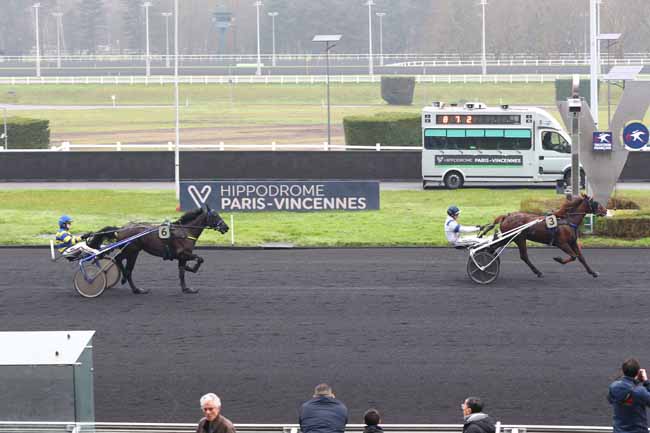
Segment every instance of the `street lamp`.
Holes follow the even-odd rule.
[[[603,34],[599,34],[596,38],[600,41],[607,41],[607,63],[609,67],[607,71],[611,70],[610,59],[610,47],[616,44],[621,35],[620,33],[607,33]],[[607,80],[608,107],[608,128],[612,129],[611,128],[611,81]]]
[[[35,24],[36,49],[36,76],[39,77],[41,76],[40,57],[40,48],[39,25],[39,9],[42,5],[39,3],[35,3],[32,7],[34,8]]]
[[[481,0],[480,4],[482,7],[482,60],[481,58],[482,66],[482,75],[486,75],[487,71],[486,48],[486,30],[485,9],[487,4],[487,0]]]
[[[375,14],[379,17],[379,21],[380,43],[380,65],[384,67],[383,46],[383,17],[387,14],[384,12],[379,12]]]
[[[275,17],[279,15],[279,13],[277,12],[269,12],[268,14],[272,19],[272,66],[275,67],[276,65],[276,45],[275,26]]]
[[[141,6],[145,8],[145,21],[146,43],[146,77],[150,76],[150,54],[149,31],[149,9],[152,5],[153,2],[147,1]]]
[[[166,39],[166,68],[170,67],[169,43],[169,17],[173,14],[170,12],[164,12],[160,14],[165,17]]]
[[[63,13],[61,12],[53,12],[52,15],[56,18],[57,40],[57,68],[60,69],[61,67],[61,37],[62,23],[62,19]]]
[[[256,75],[261,75],[261,64],[260,41],[260,7],[264,4],[259,0],[255,2],[256,10],[257,33],[257,62]]]
[[[341,39],[342,35],[315,35],[312,40],[312,42],[324,42],[326,49],[326,72],[327,94],[327,146],[331,145],[331,126],[330,103],[330,90],[329,67],[329,50],[335,46],[337,42]]]
[[[373,0],[369,0],[364,4],[368,6],[368,11],[369,33],[369,73],[371,76],[374,75],[372,51],[372,13],[371,8],[375,4]]]

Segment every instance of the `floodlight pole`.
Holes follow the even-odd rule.
[[[264,4],[259,0],[255,2],[256,10],[257,33],[257,62],[256,75],[261,76],[261,62],[260,39],[260,7]]]
[[[180,161],[179,148],[180,144],[179,111],[179,66],[178,17],[179,11],[178,0],[174,0],[174,48],[175,52],[174,57],[174,82],[175,104],[175,149],[174,153],[175,175],[175,181],[176,199],[180,201]]]
[[[330,46],[330,42],[326,42],[326,65],[327,99],[327,141],[328,149],[331,144],[331,125],[330,104],[330,88],[329,65],[329,51],[335,44]]]
[[[275,67],[276,65],[276,45],[275,24],[275,18],[280,13],[276,12],[269,12],[268,14],[272,19],[272,66]]]
[[[51,14],[56,18],[57,40],[57,68],[61,70],[61,37],[62,21],[62,17],[63,13],[61,12],[55,12]]]
[[[598,54],[598,29],[597,4],[600,0],[590,0],[590,97],[591,99],[590,108],[596,129],[598,130],[599,117],[598,102],[598,73],[600,60]]]
[[[486,47],[486,10],[487,0],[481,0],[480,5],[481,3],[482,9],[482,59],[481,61],[482,65],[482,75],[486,75],[487,73]]]
[[[384,66],[383,45],[383,17],[387,14],[384,12],[379,12],[375,14],[379,17],[379,25],[380,39],[379,37],[380,43],[380,66]]]
[[[145,8],[145,21],[146,43],[146,76],[149,77],[150,75],[150,52],[149,29],[149,8],[151,7],[152,3],[148,1],[145,1],[142,6]]]
[[[34,8],[35,18],[35,27],[36,49],[36,76],[39,77],[41,76],[40,55],[40,46],[39,23],[39,9],[42,5],[39,3],[35,3],[32,7]]]
[[[170,63],[169,42],[169,17],[173,14],[170,12],[164,12],[160,14],[165,17],[166,39],[166,68],[170,68]]]
[[[373,55],[372,44],[372,6],[375,5],[374,0],[369,0],[364,4],[368,6],[368,14],[369,36],[369,71],[370,77],[374,75]]]

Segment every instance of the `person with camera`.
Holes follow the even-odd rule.
[[[613,407],[613,433],[648,433],[648,423],[646,409],[650,404],[650,383],[645,369],[640,368],[640,364],[638,360],[631,358],[624,361],[621,368],[623,376],[613,382],[609,385],[608,400]]]

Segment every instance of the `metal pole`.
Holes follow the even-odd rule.
[[[482,10],[482,75],[486,75],[487,71],[486,48],[486,23],[485,16],[487,0],[481,0]]]
[[[269,12],[268,15],[271,16],[272,20],[272,66],[275,67],[276,65],[276,45],[275,24],[275,18],[278,14],[278,12]]]
[[[142,5],[145,9],[145,24],[146,30],[145,28],[146,34],[146,77],[150,76],[150,54],[149,31],[149,8],[152,3],[150,2],[146,2]]]
[[[330,104],[330,90],[329,67],[329,52],[330,48],[329,42],[326,42],[326,65],[327,97],[327,123],[328,121],[327,130],[327,138],[328,148],[331,144],[331,127]]]
[[[40,3],[35,3],[32,7],[34,8],[35,16],[35,26],[36,48],[36,76],[39,77],[41,76],[40,55],[40,47],[39,24],[39,9],[41,5]]]
[[[175,149],[174,153],[175,175],[175,181],[176,199],[180,201],[180,162],[179,147],[180,143],[179,114],[179,46],[178,37],[179,33],[178,28],[178,17],[179,13],[178,0],[174,0],[174,47],[175,51],[174,58],[174,80],[175,102]]]
[[[387,13],[380,12],[375,14],[379,17],[380,44],[380,66],[384,66],[383,45],[383,18],[386,14]]]
[[[368,0],[366,4],[368,7],[368,11],[369,33],[369,74],[374,76],[373,54],[372,49],[372,14],[371,7],[376,4],[372,0]]]
[[[7,109],[5,106],[3,109],[4,133],[4,145],[6,151],[8,148],[8,141],[7,122]]]
[[[260,8],[262,5],[262,1],[255,1],[256,11],[257,33],[257,62],[256,75],[261,75],[261,62],[260,39]]]
[[[611,130],[611,80],[607,80],[608,105],[608,130]],[[607,41],[607,55],[608,73],[611,69],[610,62],[610,45],[611,47],[610,41]]]
[[[172,14],[169,12],[164,12],[161,14],[165,17],[166,37],[166,68],[170,68],[170,62],[169,43],[169,24],[168,19]]]
[[[599,62],[597,46],[598,45],[597,32],[597,11],[596,4],[598,0],[590,0],[590,97],[591,99],[590,108],[596,129],[598,129],[599,114],[598,111],[598,76]]]
[[[574,112],[572,118],[572,166],[571,171],[572,193],[572,197],[578,197],[580,193],[580,179],[579,156],[580,141],[579,118],[579,112]]]
[[[57,68],[61,70],[61,36],[60,38],[62,24],[61,26],[61,19],[63,14],[60,12],[55,12],[51,14],[56,18],[57,40]]]

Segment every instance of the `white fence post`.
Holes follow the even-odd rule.
[[[225,150],[225,146],[223,141],[220,141],[219,144],[219,149],[220,151],[224,151]]]
[[[170,141],[168,141],[167,146],[168,151],[172,151],[173,149],[173,143]]]
[[[276,151],[276,143],[274,140],[271,144],[271,149],[272,151]]]
[[[329,151],[329,143],[327,142],[323,142],[323,147],[324,151]]]
[[[70,142],[66,141],[65,141],[61,143],[61,149],[64,151],[69,151],[70,149]]]
[[[376,151],[381,151],[381,145],[380,143],[376,143],[375,148],[376,146]]]
[[[230,223],[231,239],[231,246],[234,246],[235,242],[235,230],[234,217],[231,213],[230,219],[231,225]]]
[[[122,146],[120,141],[119,140],[116,144],[116,150],[118,151],[122,151]]]

